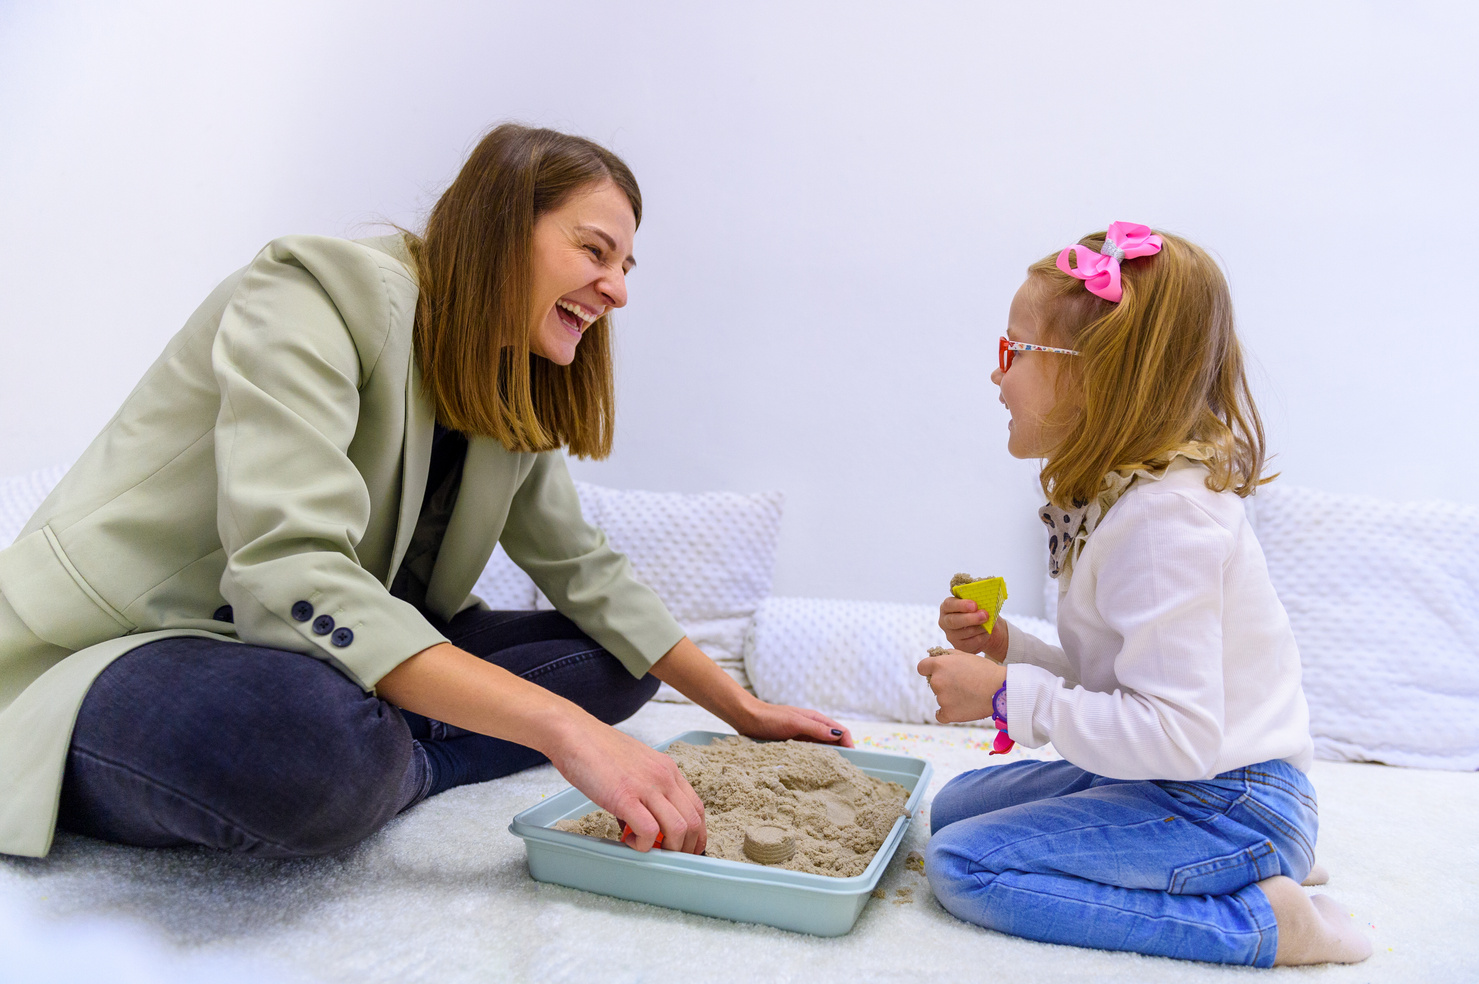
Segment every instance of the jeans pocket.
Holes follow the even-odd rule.
[[[1171,894],[1184,895],[1228,895],[1258,881],[1280,874],[1281,868],[1278,852],[1271,842],[1265,840],[1234,852],[1207,860],[1182,866],[1173,870],[1167,891]]]

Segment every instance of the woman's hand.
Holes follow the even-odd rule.
[[[756,739],[798,739],[854,747],[848,729],[818,711],[768,703],[748,692],[721,669],[690,640],[684,637],[653,666],[651,672],[702,707],[719,717],[741,734]]]
[[[704,853],[707,837],[703,804],[671,758],[608,726],[596,721],[594,727],[575,734],[550,756],[553,765],[576,788],[631,828],[636,850],[650,851],[660,830],[663,837],[662,849],[697,854]]]
[[[532,747],[546,755],[565,778],[597,804],[631,826],[638,851],[650,850],[660,830],[664,849],[701,854],[707,839],[702,803],[671,758],[610,727],[570,701],[448,643],[437,644],[405,660],[380,679],[376,687],[379,696],[404,709],[466,729]]]
[[[794,739],[851,747],[855,746],[847,728],[818,711],[790,706],[773,704],[751,697],[751,702],[746,708],[744,716],[741,720],[732,722],[736,730],[750,738],[768,740],[783,740]]]
[[[940,723],[954,723],[980,720],[991,717],[993,695],[1006,682],[1006,667],[974,654],[953,649],[936,656],[928,656],[918,664],[917,671],[927,679],[939,705],[936,717]]]
[[[981,610],[974,601],[949,596],[941,603],[938,624],[943,631],[952,648],[967,653],[980,653],[999,663],[1005,659],[1009,634],[1009,630],[1003,619],[997,618],[993,631],[989,632],[983,626],[989,618],[989,613]]]

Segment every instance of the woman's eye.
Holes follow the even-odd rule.
[[[602,252],[599,246],[588,244],[584,248],[591,253],[592,256],[598,260],[602,258]]]

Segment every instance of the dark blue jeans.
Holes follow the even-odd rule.
[[[146,644],[117,659],[97,678],[83,701],[72,737],[60,802],[59,827],[114,842],[143,846],[202,845],[261,858],[323,855],[358,842],[410,805],[453,786],[497,778],[547,761],[541,753],[523,746],[465,731],[401,710],[363,690],[327,663],[298,653],[198,638],[174,638]],[[559,613],[465,611],[442,630],[454,644],[577,703],[608,724],[624,720],[651,698],[659,684],[652,675],[635,680],[618,661]]]

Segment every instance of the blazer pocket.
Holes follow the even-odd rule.
[[[99,595],[72,564],[49,526],[43,526],[0,552],[0,591],[15,612],[37,637],[55,645],[75,651],[133,632],[136,626]]]

